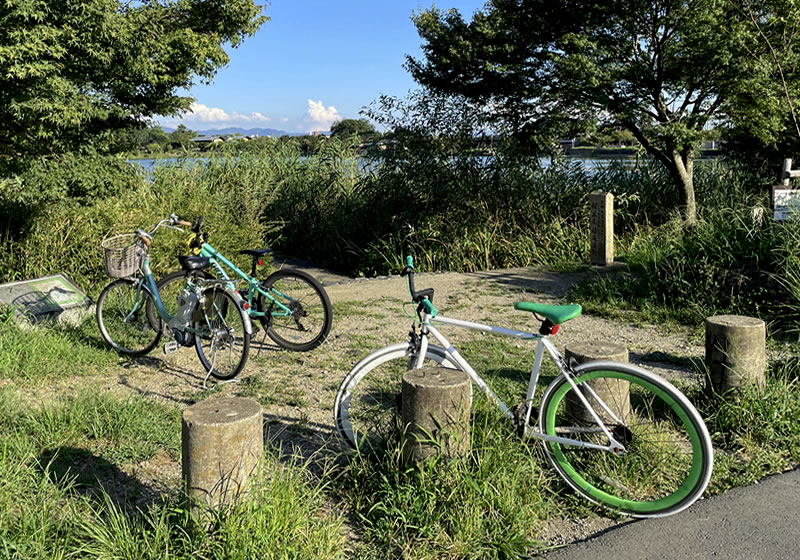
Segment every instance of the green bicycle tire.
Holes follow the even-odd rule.
[[[594,388],[620,380],[629,382],[629,405],[624,406],[623,426],[606,417],[607,426],[614,434],[626,439],[626,454],[619,457],[610,452],[585,448],[553,442],[544,442],[547,456],[560,475],[577,492],[592,501],[623,514],[638,517],[659,517],[673,514],[686,508],[700,498],[710,479],[713,462],[713,450],[709,435],[702,418],[686,397],[667,381],[633,366],[605,362],[589,364],[576,370],[574,381],[590,402],[596,402],[584,388],[591,381]],[[541,404],[540,430],[547,435],[569,437],[591,443],[607,442],[594,423],[576,419],[574,389],[562,374],[546,390]]]

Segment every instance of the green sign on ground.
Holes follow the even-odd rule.
[[[78,312],[87,308],[92,302],[72,281],[62,274],[55,275],[36,279],[9,283],[0,285],[0,303],[15,307],[19,313],[35,320],[58,318],[62,317],[67,312]]]

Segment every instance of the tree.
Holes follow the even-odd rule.
[[[364,117],[359,119],[343,119],[335,122],[330,126],[331,137],[347,137],[356,136],[363,140],[375,138],[378,134],[373,125]]]
[[[254,34],[266,18],[252,0],[141,0],[136,2],[112,0],[7,0],[0,5],[0,138],[0,163],[30,157],[102,146],[111,131],[142,126],[154,115],[176,115],[188,109],[192,98],[179,92],[190,88],[197,80],[207,84],[228,60],[224,46],[237,47],[245,37]]]
[[[548,130],[551,136],[569,123],[620,125],[629,130],[648,153],[667,168],[682,194],[686,224],[697,221],[693,179],[694,155],[709,123],[752,126],[768,137],[784,126],[787,106],[792,107],[798,68],[800,9],[791,2],[764,0],[612,0],[601,2],[565,0],[492,0],[467,23],[456,10],[444,12],[434,8],[413,17],[422,40],[424,59],[407,58],[407,68],[419,83],[434,90],[460,95],[483,104],[494,119],[522,137]]]
[[[109,134],[106,143],[108,150],[114,152],[123,152],[138,151],[152,143],[156,143],[161,145],[165,145],[169,143],[169,137],[159,126],[141,126],[122,129],[117,130]]]
[[[169,141],[174,144],[179,144],[184,150],[188,148],[192,139],[197,136],[197,133],[189,129],[183,124],[179,124],[178,128],[169,134]]]

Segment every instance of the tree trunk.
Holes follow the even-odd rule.
[[[694,149],[691,145],[684,147],[682,151],[668,145],[666,149],[661,148],[650,140],[633,121],[625,121],[625,125],[642,145],[648,154],[652,155],[656,160],[663,164],[672,176],[676,184],[682,191],[684,203],[684,222],[686,226],[692,226],[696,224],[696,206],[693,179]]]
[[[684,217],[685,225],[690,226],[695,225],[697,220],[696,211],[696,205],[693,181],[693,162],[694,148],[685,148],[682,153],[675,150],[672,151],[672,157],[673,171],[676,181],[682,189],[684,201]]]

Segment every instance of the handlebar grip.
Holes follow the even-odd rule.
[[[140,230],[136,232],[140,240],[145,243],[146,246],[150,247],[152,242],[152,238],[145,232],[141,230]]]
[[[183,220],[179,220],[177,223],[178,225],[188,227],[192,226],[192,223],[188,221]]]
[[[409,255],[406,258],[406,266],[413,269],[414,267],[414,263],[413,256]]]
[[[436,316],[438,313],[438,311],[429,299],[425,298],[420,303],[425,309],[426,313],[432,316]]]

